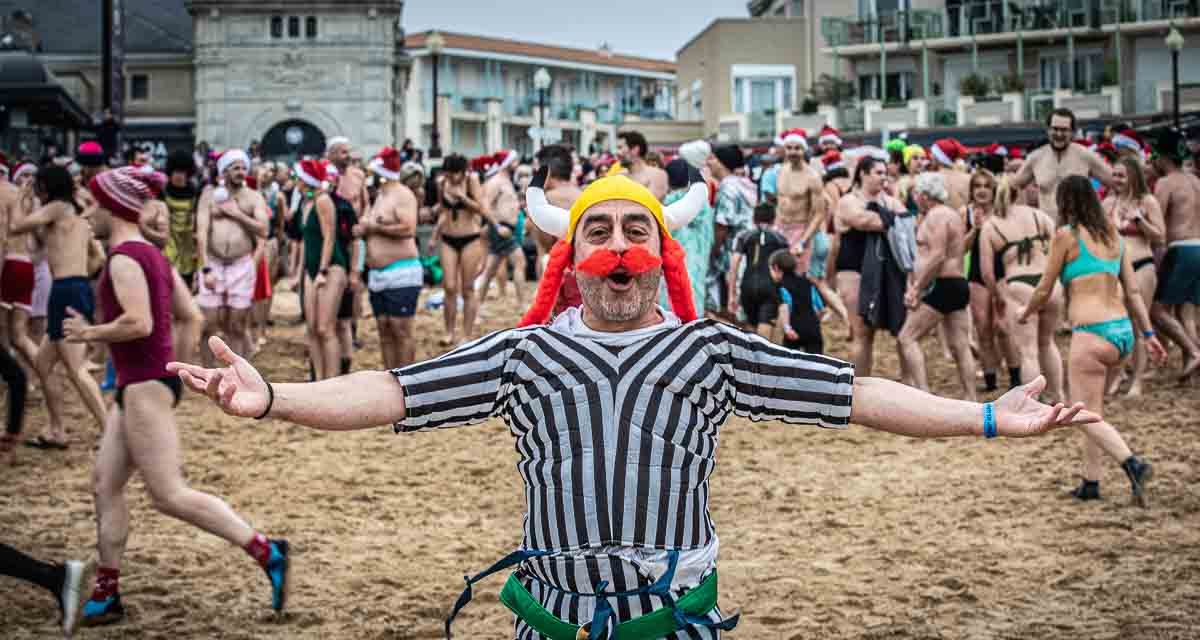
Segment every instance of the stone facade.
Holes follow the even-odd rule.
[[[346,136],[368,157],[383,146],[396,144],[397,122],[403,122],[402,88],[406,71],[401,22],[402,0],[347,1],[193,0],[187,4],[194,20],[194,55],[196,92],[196,139],[206,141],[215,148],[243,147],[251,140],[262,140],[273,127],[284,123],[307,122],[325,137]],[[299,20],[298,35],[291,35],[289,20]],[[315,34],[308,30],[315,19]]]

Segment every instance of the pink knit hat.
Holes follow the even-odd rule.
[[[142,209],[147,201],[153,198],[155,193],[161,192],[166,182],[166,177],[158,172],[145,172],[133,167],[122,168],[106,171],[93,178],[88,185],[89,190],[101,205],[111,211],[116,216],[131,223],[138,223]]]

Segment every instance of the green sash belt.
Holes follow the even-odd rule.
[[[618,640],[649,640],[664,637],[693,624],[688,618],[702,617],[714,609],[717,603],[717,575],[715,571],[699,584],[675,601],[674,608],[665,607],[634,619],[616,625],[614,637]],[[550,640],[575,640],[588,637],[588,625],[578,625],[566,622],[553,614],[538,602],[529,592],[514,573],[510,575],[500,594],[500,601],[532,629]],[[688,615],[679,616],[677,611]],[[732,620],[736,623],[736,615]]]

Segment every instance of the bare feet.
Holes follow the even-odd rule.
[[[1193,355],[1189,357],[1185,357],[1183,370],[1180,376],[1180,381],[1185,380],[1192,376],[1200,367],[1200,356]]]
[[[1133,383],[1125,394],[1125,397],[1140,397],[1142,394],[1141,381],[1137,381]]]
[[[448,336],[444,336],[440,339],[438,345],[444,347],[449,347],[457,344],[457,338],[453,333]]]

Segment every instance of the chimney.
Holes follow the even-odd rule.
[[[602,42],[598,48],[599,53],[603,56],[608,58],[612,58],[613,54],[612,49],[608,42]]]

